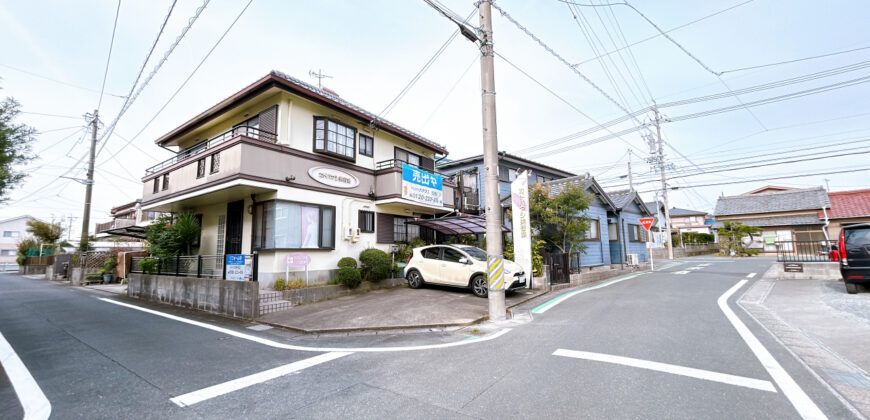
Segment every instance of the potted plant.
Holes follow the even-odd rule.
[[[114,271],[117,265],[115,258],[109,256],[104,262],[103,266],[101,270],[99,270],[99,274],[101,274],[103,279],[103,283],[109,283],[113,281],[114,275]]]

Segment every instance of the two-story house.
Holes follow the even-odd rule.
[[[0,221],[0,264],[6,265],[9,264],[10,266],[16,263],[18,245],[19,241],[29,235],[26,230],[28,221],[36,221],[37,219],[28,215],[24,215]]]
[[[308,270],[311,283],[324,283],[331,278],[340,257],[355,257],[366,248],[377,247],[386,250],[395,242],[408,240],[420,234],[420,227],[405,223],[413,218],[453,212],[455,185],[433,173],[435,158],[446,156],[446,147],[383,119],[329,92],[279,72],[274,71],[155,140],[158,146],[177,149],[177,155],[146,170],[142,203],[143,211],[186,212],[201,215],[202,234],[199,249],[200,255],[258,254],[260,288],[266,288],[285,273],[285,257],[291,253],[306,253],[311,259]]]
[[[614,216],[618,211],[614,203],[592,176],[587,173],[582,175],[544,182],[543,186],[553,195],[559,195],[569,184],[582,189],[592,196],[592,200],[583,215],[589,219],[589,226],[582,242],[583,252],[578,254],[579,262],[572,256],[571,264],[573,268],[609,265],[614,263],[611,259],[610,246],[611,234],[616,228],[610,228],[610,224],[616,224],[618,220]]]
[[[444,175],[456,180],[458,188],[456,208],[462,212],[470,214],[482,214],[485,200],[484,177],[483,154],[462,159],[451,161],[441,161],[437,163],[437,170]],[[499,197],[503,199],[509,196],[511,182],[515,180],[517,173],[521,171],[530,171],[529,184],[541,183],[574,176],[572,173],[503,152],[498,152]],[[505,220],[509,225],[509,220]]]

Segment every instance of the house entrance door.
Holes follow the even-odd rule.
[[[241,254],[242,250],[242,230],[243,222],[244,200],[227,203],[226,229],[225,250],[225,254]]]

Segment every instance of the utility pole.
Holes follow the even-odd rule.
[[[86,188],[81,238],[79,247],[82,252],[87,250],[92,195],[94,170],[95,150],[97,141],[98,121],[98,110],[95,109],[91,123],[92,136],[89,155],[88,167],[85,184]]]
[[[664,205],[665,209],[666,235],[668,247],[668,253],[669,259],[674,259],[673,252],[673,248],[671,230],[671,222],[669,213],[668,192],[666,174],[666,167],[664,159],[663,143],[661,135],[661,116],[656,105],[653,109],[655,116],[654,120],[656,129],[657,141],[657,147],[658,161],[661,173],[661,179]]]
[[[629,159],[627,165],[628,173],[629,191],[633,190],[633,182],[631,166],[631,149],[629,149],[628,152]]]
[[[486,215],[486,235],[488,262],[488,268],[492,267],[494,261],[500,261],[503,257],[502,230],[502,214],[499,194],[498,173],[498,157],[494,68],[493,31],[491,17],[492,0],[483,0],[478,3],[480,20],[480,33],[482,105],[484,176]],[[488,292],[489,314],[490,321],[506,319],[505,293],[503,284],[500,288],[493,276],[503,275],[502,269],[495,273],[489,269],[488,276],[489,288]]]

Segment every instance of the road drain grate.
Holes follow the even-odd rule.
[[[870,380],[864,375],[857,373],[850,373],[827,369],[823,369],[829,378],[846,385],[868,389],[870,389]]]

